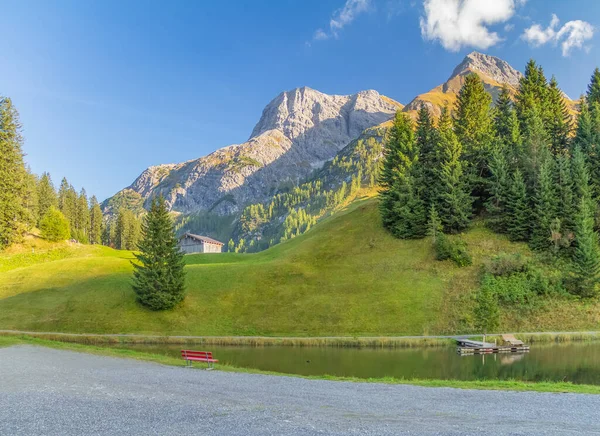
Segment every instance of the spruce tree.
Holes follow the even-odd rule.
[[[438,136],[433,123],[433,120],[427,107],[423,104],[418,112],[416,132],[415,138],[416,144],[415,146],[418,153],[419,170],[417,175],[421,197],[426,207],[430,206],[437,196],[437,189],[439,185],[436,178],[437,177],[436,168],[438,166],[437,157],[437,148]]]
[[[520,79],[519,88],[516,98],[515,106],[520,124],[520,129],[523,136],[531,136],[531,132],[529,131],[532,127],[531,120],[531,113],[534,112],[541,118],[541,124],[544,129],[545,135],[550,134],[544,127],[549,126],[550,112],[548,109],[548,85],[542,69],[531,59],[526,67],[524,76]]]
[[[49,173],[44,172],[40,178],[38,182],[38,207],[40,220],[52,206],[58,208],[58,200],[56,192]]]
[[[581,200],[584,200],[593,210],[592,201],[592,190],[589,169],[583,152],[580,147],[576,147],[573,152],[572,163],[572,173],[574,192],[577,207],[579,207]]]
[[[579,147],[584,154],[589,155],[595,152],[594,145],[595,140],[593,131],[592,120],[589,107],[584,97],[581,97],[580,102],[580,111],[577,117],[576,133],[573,142],[573,147]]]
[[[511,178],[508,163],[504,153],[497,149],[492,155],[490,162],[490,169],[491,173],[490,184],[490,197],[486,206],[486,209],[489,216],[489,223],[491,228],[498,232],[503,233],[507,231],[508,216],[507,215],[507,206],[511,184]]]
[[[384,161],[380,179],[380,208],[384,227],[397,237],[402,238],[417,238],[425,236],[426,218],[426,212],[423,202],[419,196],[415,180],[416,169],[415,165],[418,159],[416,151],[412,123],[408,115],[398,112],[395,117],[384,153]]]
[[[142,227],[143,237],[139,244],[139,252],[135,255],[137,260],[134,264],[134,271],[133,288],[140,303],[153,310],[163,310],[173,308],[185,298],[185,283],[184,256],[180,249],[175,235],[173,223],[168,211],[164,198],[162,197],[152,200],[150,209],[144,220]]]
[[[517,167],[513,174],[506,207],[507,213],[507,218],[506,222],[507,230],[510,239],[514,241],[528,241],[530,230],[530,212],[526,186],[523,175]]]
[[[23,202],[23,206],[25,210],[24,219],[24,223],[28,229],[36,226],[40,219],[39,212],[39,203],[37,186],[38,182],[37,176],[31,172],[29,168],[27,168],[24,177]]]
[[[596,68],[593,73],[591,79],[589,86],[588,84],[588,89],[586,99],[590,106],[593,102],[600,103],[600,69]]]
[[[600,253],[598,245],[598,235],[594,228],[594,212],[589,201],[581,200],[576,220],[574,263],[574,274],[577,294],[583,297],[593,297],[597,295],[597,286],[600,274]]]
[[[495,115],[494,119],[495,129],[502,147],[509,156],[515,156],[520,153],[521,137],[517,115],[507,86],[504,85],[499,95],[496,105]]]
[[[20,236],[26,212],[23,204],[23,200],[26,187],[25,183],[26,173],[23,157],[22,146],[21,126],[18,113],[11,100],[0,96],[0,250],[12,243]]]
[[[532,229],[530,244],[533,249],[542,250],[549,248],[551,244],[551,225],[557,217],[558,199],[555,182],[555,176],[556,172],[553,158],[549,156],[541,166],[535,191],[534,206]]]
[[[98,244],[102,243],[103,220],[103,216],[101,208],[95,196],[92,196],[90,200],[90,216],[89,239],[90,244]]]
[[[464,161],[468,163],[469,184],[473,195],[481,208],[487,197],[486,179],[489,175],[488,161],[493,147],[495,137],[492,113],[492,99],[490,95],[485,89],[481,80],[476,74],[470,74],[465,78],[465,82],[459,93],[455,111],[455,132],[463,148]]]
[[[524,144],[524,152],[521,158],[521,165],[525,171],[525,181],[531,193],[534,189],[539,177],[539,173],[542,163],[551,156],[548,137],[540,111],[536,105],[531,105],[525,115],[527,127],[523,138]]]
[[[91,220],[89,206],[87,197],[85,189],[82,188],[76,202],[76,239],[83,243],[89,243],[89,232]]]
[[[561,223],[560,232],[564,245],[569,245],[574,233],[574,219],[576,210],[575,206],[574,189],[571,160],[564,152],[557,156],[557,178],[556,183],[558,191],[558,217]]]
[[[467,228],[470,222],[472,214],[472,199],[465,183],[465,177],[463,171],[462,148],[453,130],[451,119],[444,108],[439,125],[439,139],[437,176],[439,183],[437,190],[437,203],[440,218],[446,232],[457,233]]]
[[[548,108],[549,119],[546,128],[549,133],[551,147],[553,152],[557,154],[568,149],[569,145],[572,126],[571,116],[568,111],[562,92],[558,86],[556,79],[552,77],[548,90]]]

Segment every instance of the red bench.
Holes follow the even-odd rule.
[[[208,365],[208,369],[212,369],[215,362],[219,361],[213,358],[212,352],[200,351],[185,350],[181,350],[182,358],[187,361],[187,366],[192,367],[192,361],[206,362]]]

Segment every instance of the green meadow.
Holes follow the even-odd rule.
[[[262,336],[379,336],[472,333],[472,311],[483,264],[499,252],[529,252],[525,245],[512,243],[486,229],[483,223],[477,223],[463,236],[475,261],[471,267],[459,268],[452,263],[435,261],[433,249],[428,239],[415,241],[397,240],[381,229],[376,199],[357,201],[343,211],[321,222],[305,234],[256,254],[191,255],[186,257],[188,293],[183,304],[171,311],[153,312],[138,305],[130,285],[132,253],[99,246],[77,246],[32,242],[0,254],[0,329],[80,333],[133,333],[153,335]],[[502,308],[500,331],[572,330],[596,330],[600,317],[600,306],[595,302],[582,302],[569,298],[553,298],[532,309]]]

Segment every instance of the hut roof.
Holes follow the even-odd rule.
[[[225,244],[217,240],[213,239],[209,237],[197,235],[189,233],[184,233],[180,238],[180,240],[186,237],[189,237],[200,242],[204,242],[216,244],[220,245],[224,245]]]

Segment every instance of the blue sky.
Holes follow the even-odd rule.
[[[228,144],[245,142],[265,105],[281,91],[305,85],[327,93],[348,94],[372,88],[403,103],[445,81],[453,69],[469,51],[477,50],[501,57],[520,70],[531,56],[544,66],[548,76],[555,74],[564,90],[573,98],[584,92],[593,68],[600,64],[598,32],[600,28],[600,3],[596,0],[484,0],[325,0],[171,1],[3,0],[0,46],[0,94],[11,97],[20,112],[24,129],[26,158],[34,172],[50,171],[56,185],[64,175],[79,189],[82,185],[101,200],[130,184],[146,166],[194,159]]]

